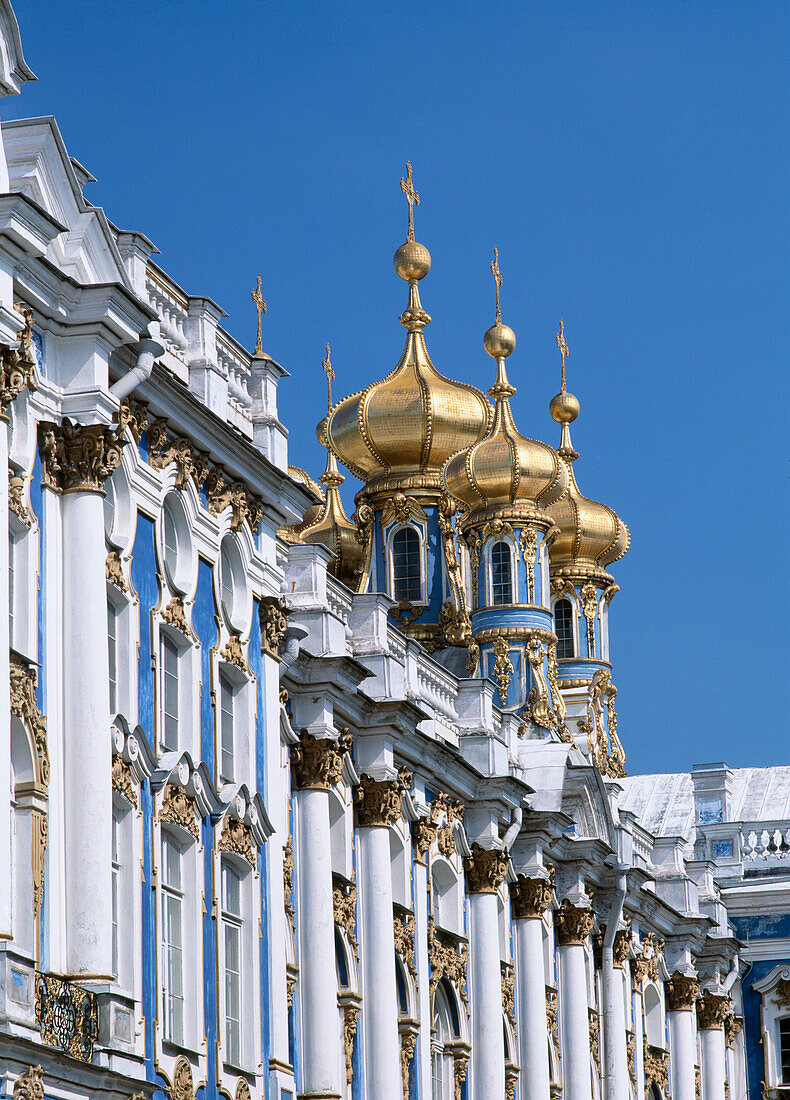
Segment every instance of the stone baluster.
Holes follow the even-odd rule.
[[[572,904],[567,897],[554,915],[559,959],[559,1005],[561,1024],[563,1094],[578,1100],[591,1100],[592,1083],[591,1078],[587,976],[584,946],[593,926],[594,914],[589,906]]]
[[[470,1095],[479,1100],[499,1100],[505,1094],[505,1064],[502,1034],[503,1017],[497,895],[508,869],[509,859],[507,852],[500,849],[483,848],[476,843],[472,845],[472,856],[465,861],[466,890],[469,896],[470,978],[472,1050]]]
[[[546,977],[545,972],[543,938],[543,915],[551,903],[553,892],[553,879],[547,874],[540,878],[519,874],[516,883],[511,884],[510,891],[515,930],[516,985],[519,1057],[521,1069],[519,1096],[521,1100],[550,1100],[550,1069],[548,1053],[545,996]]]
[[[111,754],[109,700],[103,484],[120,462],[122,441],[117,429],[99,424],[85,426],[64,421],[61,425],[46,423],[40,426],[44,486],[62,496],[62,572],[59,582],[62,604],[63,652],[74,655],[63,683],[63,788],[64,794],[66,967],[69,973],[86,979],[112,976],[111,835],[106,823],[111,819]]]
[[[695,1075],[696,1049],[694,1019],[694,1007],[699,991],[698,978],[676,971],[666,983],[666,1000],[669,1029],[672,1082],[671,1093],[674,1100],[696,1100],[696,1084]]]
[[[389,826],[401,816],[403,786],[400,780],[376,780],[364,773],[355,791],[356,818],[358,829],[359,888],[359,909],[363,1005],[362,1010],[362,1026],[364,1038],[364,1075],[366,1094],[379,1100],[402,1100],[401,1070],[393,918],[393,900]]]
[[[341,779],[344,750],[336,740],[303,733],[299,743],[291,747],[292,780],[296,805],[296,849],[295,865],[297,889],[300,980],[299,987],[302,1044],[301,1091],[315,1100],[336,1100],[341,1094],[335,953],[335,943],[329,801],[329,790]]]
[[[731,1010],[731,998],[727,995],[718,995],[707,991],[696,1001],[697,1017],[700,1038],[702,1082],[702,1100],[725,1100],[726,1064],[726,1049],[724,1027],[725,1021]]]

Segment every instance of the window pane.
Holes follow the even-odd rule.
[[[165,565],[169,581],[173,584],[176,578],[178,550],[176,526],[171,506],[166,501],[163,511],[163,535]]]
[[[14,635],[13,631],[14,625],[15,598],[15,560],[16,540],[13,533],[9,532],[8,543],[8,580],[9,602],[9,619],[10,641],[13,646],[14,641]]]
[[[397,600],[407,600],[412,603],[419,602],[422,598],[421,554],[419,535],[413,528],[403,528],[395,534],[392,542],[393,564],[393,597]]]
[[[780,1043],[781,1079],[781,1084],[790,1084],[790,1016],[779,1021]]]
[[[165,1022],[165,1038],[178,1045],[183,1045],[184,1013],[183,958],[183,898],[180,892],[181,880],[181,851],[174,839],[163,833],[162,842],[162,939],[163,991]]]
[[[119,812],[113,809],[112,822],[112,896],[111,900],[112,906],[112,971],[119,979],[119,919],[120,897],[120,876],[121,872],[120,855],[120,840],[119,836],[120,828]]]
[[[181,852],[176,842],[168,835],[164,834],[162,843],[163,853],[163,881],[166,886],[174,890],[181,890]]]
[[[238,925],[225,922],[225,1005],[226,1027],[226,1060],[238,1065],[240,1061],[241,1015],[241,929]]]
[[[223,893],[224,897],[223,902],[225,911],[236,916],[241,916],[241,879],[238,873],[228,864],[223,864]]]
[[[558,638],[557,651],[558,659],[574,657],[573,630],[573,612],[571,602],[565,598],[556,602],[554,609],[555,632]]]
[[[492,548],[491,554],[492,604],[508,604],[513,601],[512,586],[512,577],[511,554],[509,546],[503,542],[496,542]]]
[[[233,613],[233,576],[230,552],[227,545],[223,542],[220,555],[220,596],[223,611],[227,619],[232,619]]]
[[[173,751],[178,748],[179,704],[179,679],[178,675],[179,657],[178,650],[175,644],[166,634],[162,636],[163,700],[163,717],[162,744],[163,748]]]
[[[220,673],[220,729],[221,751],[220,770],[221,778],[231,782],[234,778],[234,691],[232,683],[225,674]]]

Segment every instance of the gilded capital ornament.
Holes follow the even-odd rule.
[[[327,791],[339,782],[342,774],[344,758],[349,746],[343,741],[338,741],[331,738],[316,738],[306,732],[302,732],[299,742],[291,745],[292,782],[295,790],[322,790]]]
[[[503,850],[482,848],[479,844],[473,843],[471,847],[472,855],[464,860],[466,891],[471,894],[490,894],[497,893],[505,878],[509,864],[509,857],[507,852]]]
[[[121,431],[128,427],[134,441],[139,446],[143,433],[148,425],[147,403],[135,401],[132,397],[127,397],[122,400],[119,408],[113,416]]]
[[[41,1065],[28,1067],[16,1080],[13,1086],[13,1100],[44,1100],[43,1069]]]
[[[288,613],[284,602],[280,597],[266,596],[261,600],[260,607],[261,643],[263,653],[280,661],[279,648],[287,626],[287,617]]]
[[[727,995],[718,995],[705,991],[696,1003],[698,1027],[702,1030],[722,1029],[731,1010],[731,998]]]
[[[566,897],[562,902],[560,907],[555,913],[555,926],[558,946],[580,946],[585,943],[592,929],[594,921],[594,913],[591,907],[575,906]]]
[[[633,934],[629,926],[628,928],[618,930],[615,934],[613,946],[613,965],[620,970],[624,969],[624,965],[629,956],[633,939]]]
[[[119,427],[99,424],[83,425],[64,420],[61,424],[43,422],[39,425],[42,466],[42,484],[58,493],[93,492],[102,493],[105,481],[120,464],[122,448],[129,442],[121,436]]]
[[[744,1023],[743,1017],[735,1015],[731,1010],[726,1017],[724,1023],[725,1038],[727,1047],[732,1048],[738,1034],[742,1031]]]
[[[676,971],[665,984],[667,1007],[668,1011],[692,1011],[699,994],[699,983],[696,977],[685,975]]]
[[[357,824],[361,827],[385,827],[391,825],[401,816],[404,785],[400,778],[392,780],[375,780],[367,774],[362,774],[359,785],[354,788],[354,800],[357,818]]]
[[[547,877],[529,877],[524,874],[518,874],[516,883],[510,883],[510,893],[513,910],[513,915],[516,920],[529,919],[541,919],[551,903],[554,890],[553,869]]]
[[[256,858],[255,845],[251,829],[247,824],[226,814],[218,847],[220,851],[230,851],[240,856],[254,868],[256,864]]]
[[[425,864],[431,847],[436,840],[438,829],[438,824],[427,817],[421,817],[412,824],[412,837],[415,861]]]

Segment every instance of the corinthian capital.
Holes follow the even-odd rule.
[[[43,484],[60,493],[89,492],[102,492],[105,481],[120,464],[122,448],[128,441],[121,437],[119,425],[109,426],[100,424],[82,425],[65,420],[60,424],[45,422],[40,424],[41,441],[40,446],[43,469],[42,480]]]
[[[684,975],[675,971],[665,985],[666,991],[667,1007],[668,1011],[691,1011],[693,1008],[699,994],[699,983],[696,977]]]
[[[20,336],[20,349],[14,349],[7,345],[0,345],[0,419],[5,419],[8,407],[26,387],[32,390],[36,389],[34,370],[34,356],[32,344],[32,311],[17,307],[25,318],[25,326]]]
[[[509,863],[509,857],[506,851],[499,849],[484,849],[475,842],[471,847],[472,855],[464,861],[466,888],[468,893],[475,894],[492,894],[498,891],[506,876]]]
[[[731,1010],[731,998],[727,995],[718,995],[705,991],[696,1003],[698,1026],[702,1030],[722,1029]]]
[[[301,735],[299,743],[291,746],[292,777],[294,788],[298,790],[323,790],[327,791],[339,781],[342,773],[344,756],[346,749],[344,744],[329,738],[318,739],[306,732]]]
[[[518,920],[523,919],[540,919],[551,903],[554,886],[552,873],[546,878],[535,877],[531,878],[523,874],[517,875],[517,882],[510,885],[510,892],[514,918]]]
[[[555,926],[558,945],[563,946],[578,946],[584,944],[592,929],[594,921],[594,912],[590,906],[575,906],[565,897],[560,907],[555,913]]]

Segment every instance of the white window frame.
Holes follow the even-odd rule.
[[[238,688],[229,674],[226,666],[220,664],[217,702],[219,734],[218,741],[219,776],[221,781],[232,783],[236,778],[238,767],[236,748],[237,734],[236,725]]]
[[[517,588],[516,565],[519,556],[514,553],[515,547],[511,540],[504,536],[489,541],[486,546],[487,606],[499,608],[515,605],[517,601]],[[501,604],[494,604],[493,599],[493,566],[492,559],[493,547],[501,543],[508,547],[510,554],[510,600]]]
[[[569,602],[571,607],[571,629],[573,653],[570,658],[558,658],[578,660],[579,650],[578,621],[577,607],[576,602],[570,594],[564,592],[552,599],[551,604],[552,628],[556,627],[556,606],[560,601],[565,600]]]
[[[258,942],[253,933],[258,926],[259,909],[258,900],[259,879],[253,868],[242,858],[232,853],[226,852],[217,858],[216,874],[219,890],[217,909],[219,913],[217,955],[219,967],[220,1036],[221,1076],[229,1080],[239,1072],[254,1073],[259,1055],[259,1005],[254,994],[259,982],[259,959]],[[228,1049],[228,1026],[230,1021],[226,982],[228,973],[227,934],[230,929],[237,929],[240,946],[239,1001],[238,1010],[238,1035],[239,1047],[236,1053]],[[239,878],[239,914],[232,914],[226,907],[225,883],[226,867]]]
[[[428,606],[427,589],[427,530],[424,524],[407,523],[394,525],[387,534],[387,551],[389,596],[397,601],[395,591],[394,562],[394,554],[393,545],[395,536],[401,531],[408,528],[414,531],[418,537],[420,549],[420,599],[412,602],[413,606]]]
[[[9,641],[10,647],[31,660],[37,660],[37,634],[38,550],[39,544],[37,523],[33,520],[30,528],[17,516],[9,510],[8,517],[8,540]]]
[[[185,922],[186,896],[184,886],[184,848],[179,839],[170,831],[164,830],[161,837],[161,934],[160,938],[163,1040],[167,1043],[182,1048],[186,1046],[186,999],[184,954],[187,941]],[[166,851],[177,854],[178,882],[171,882]],[[171,922],[176,911],[178,915],[178,936],[171,935]],[[178,981],[174,982],[173,977],[176,961],[178,965]]]
[[[223,1061],[235,1068],[241,1068],[243,1064],[244,980],[246,961],[243,906],[244,896],[244,874],[229,859],[221,860],[221,904],[220,908],[222,935],[222,963],[224,1005],[223,1020]],[[238,894],[236,907],[232,908],[228,903],[227,888],[229,881],[235,881]],[[235,968],[230,957],[229,946],[231,940],[235,940],[237,956]],[[237,988],[234,995],[229,989],[235,978]]]

